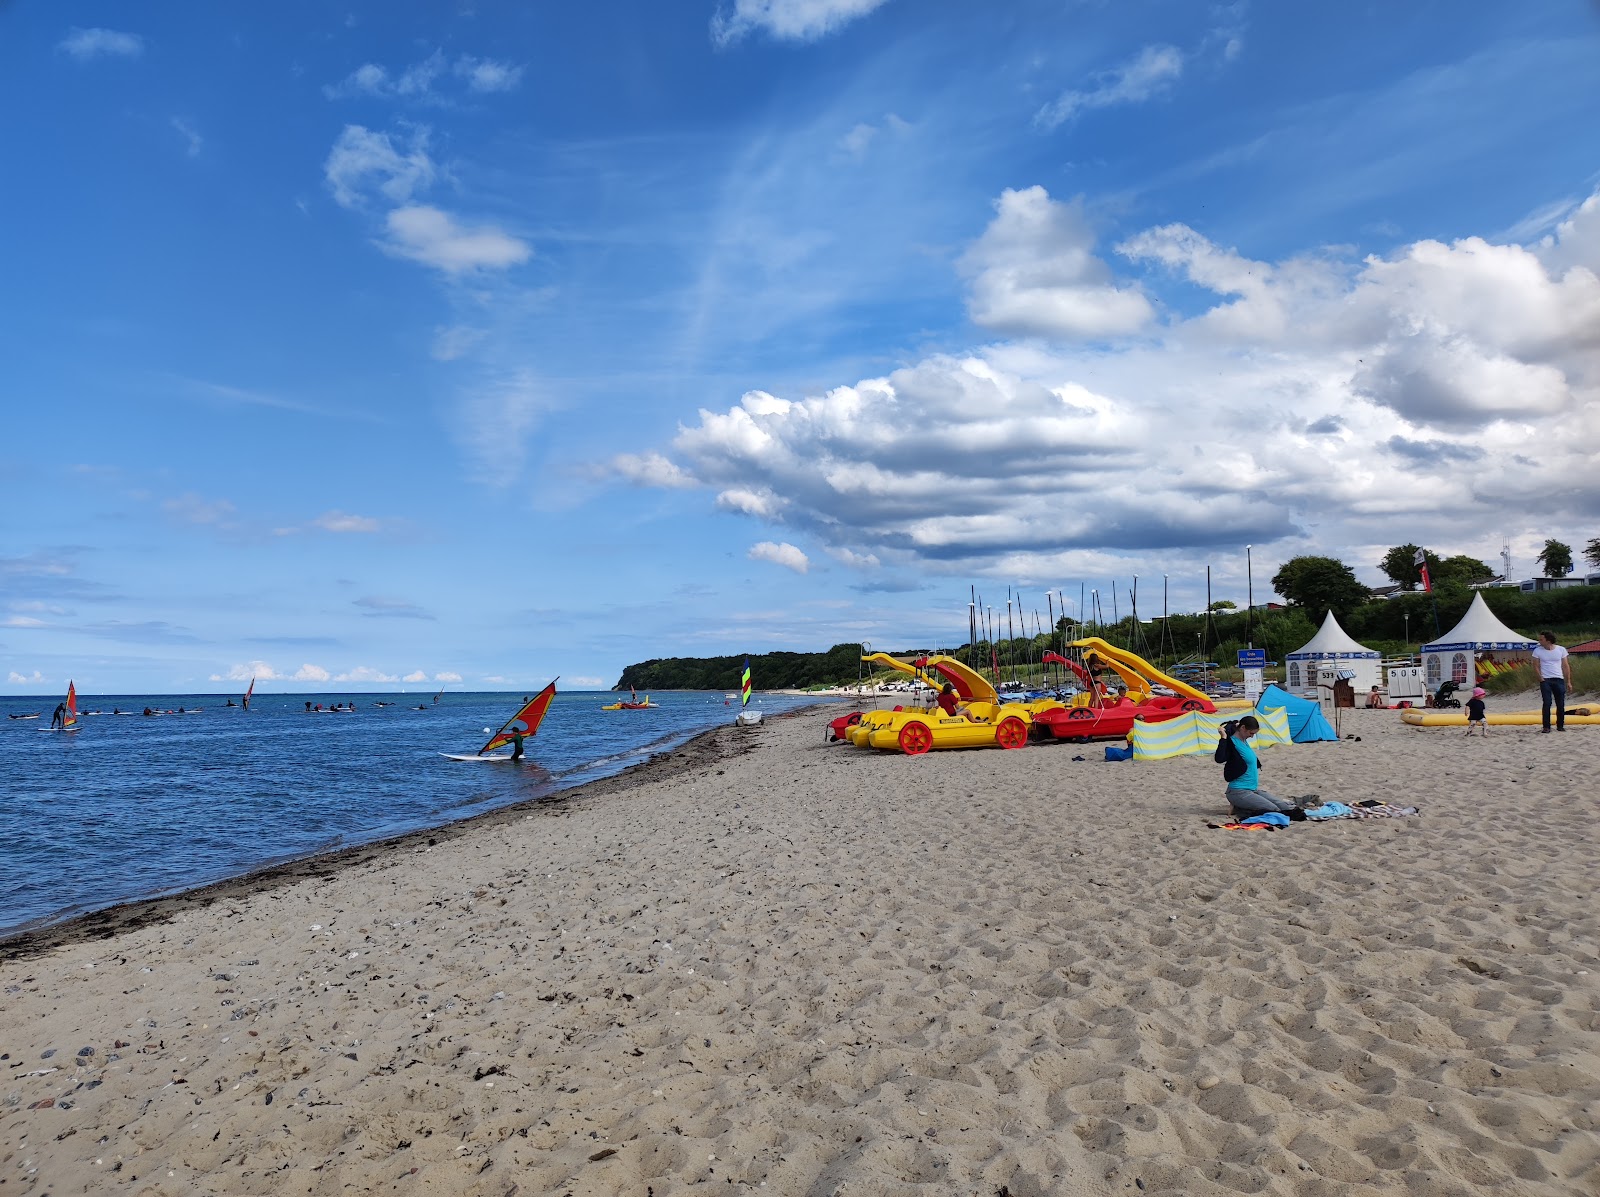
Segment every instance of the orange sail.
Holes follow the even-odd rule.
[[[536,734],[556,693],[554,680],[535,697],[521,708],[479,751],[481,755],[512,742],[514,734],[519,731],[526,738]]]
[[[77,730],[78,717],[75,686],[69,679],[69,686],[66,698],[64,718],[61,730]]]

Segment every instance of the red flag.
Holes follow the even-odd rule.
[[[1431,593],[1431,580],[1428,568],[1425,561],[1420,566],[1420,577],[1425,591]]]

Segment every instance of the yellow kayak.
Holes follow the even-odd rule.
[[[1426,727],[1463,727],[1468,723],[1464,711],[1445,712],[1437,710],[1409,708],[1401,712],[1401,720],[1408,725]],[[1489,725],[1508,726],[1541,726],[1543,721],[1542,712],[1538,710],[1514,712],[1488,712],[1484,721]],[[1563,723],[1569,726],[1600,725],[1600,712],[1589,706],[1569,707]]]

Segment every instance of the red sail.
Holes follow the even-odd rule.
[[[520,731],[524,737],[531,737],[535,735],[546,714],[556,691],[554,680],[517,712],[479,751],[480,755],[512,742],[514,733]]]
[[[75,686],[70,680],[65,704],[66,708],[63,723],[63,729],[72,729],[76,727],[78,715],[77,708]]]

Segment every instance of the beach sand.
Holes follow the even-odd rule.
[[[1266,751],[1262,783],[1279,793],[1417,802],[1421,818],[1339,822],[1248,834],[1222,831],[1219,768],[1207,759],[1111,764],[1069,745],[902,756],[823,744],[823,713],[711,734],[664,761],[549,803],[56,929],[0,948],[0,1194],[296,1194],[895,1194],[1594,1194],[1600,1191],[1600,921],[1594,909],[1600,730],[1498,729],[1486,740],[1402,726],[1393,712],[1344,714],[1349,741]]]

